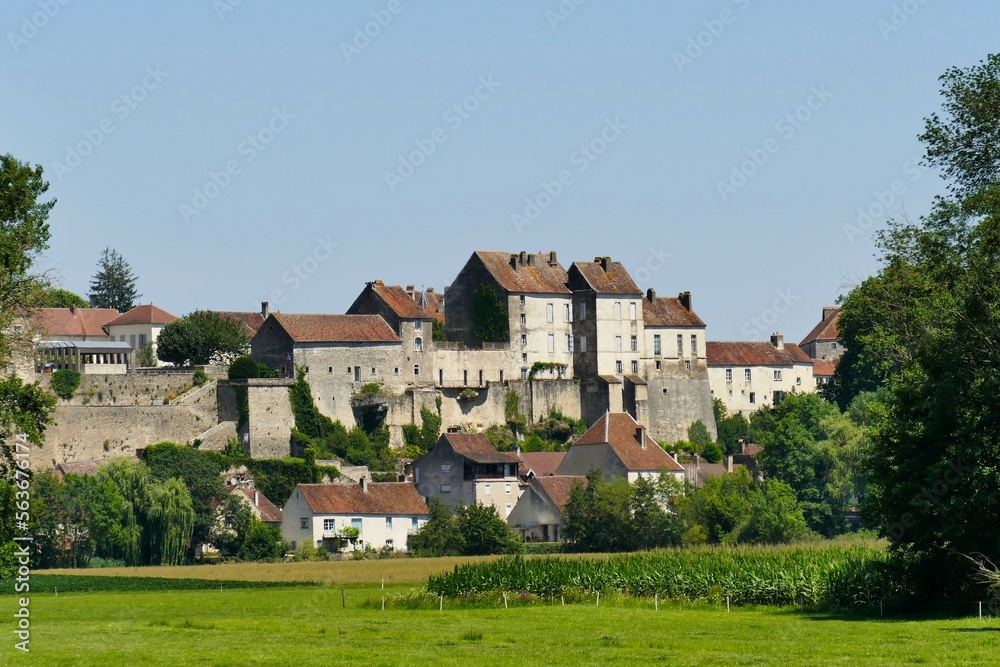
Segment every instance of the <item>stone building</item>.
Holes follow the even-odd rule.
[[[799,346],[811,359],[832,361],[839,359],[845,350],[839,340],[839,333],[838,326],[841,308],[833,306],[823,307],[821,320],[807,336],[800,342]]]
[[[685,475],[683,467],[655,442],[645,427],[640,424],[628,413],[608,413],[603,416],[583,435],[572,444],[556,473],[562,476],[585,476],[594,468],[601,470],[604,479],[609,480],[615,477],[626,477],[631,484],[641,477],[658,478],[661,473],[672,474],[681,482]]]
[[[793,393],[815,392],[816,386],[813,373],[813,361],[796,344],[785,344],[781,334],[773,334],[769,342],[707,342],[709,379],[713,396],[722,400],[729,414],[741,413],[746,417],[762,407],[779,403],[783,397]]]

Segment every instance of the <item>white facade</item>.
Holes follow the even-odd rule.
[[[508,299],[508,312],[510,317],[511,351],[516,352],[519,371],[518,376],[508,379],[526,379],[533,365],[538,362],[559,364],[564,368],[544,371],[546,377],[572,378],[573,360],[573,299],[571,294],[511,294]]]
[[[135,357],[136,351],[141,350],[147,342],[151,343],[155,354],[157,350],[157,339],[165,324],[132,324],[128,325],[116,325],[107,327],[110,342],[127,342],[133,350],[131,360],[132,366],[136,368]],[[156,366],[166,366],[166,362],[158,361]]]
[[[729,414],[741,413],[748,418],[755,411],[763,407],[773,405],[776,391],[786,396],[796,393],[816,392],[816,384],[813,374],[812,362],[783,365],[741,365],[709,366],[709,381],[713,397],[721,399],[725,405]]]

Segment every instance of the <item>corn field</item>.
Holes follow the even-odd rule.
[[[498,592],[523,593],[545,597],[556,596],[575,591],[617,593],[637,597],[658,597],[662,600],[708,601],[723,602],[728,598],[732,605],[803,605],[848,608],[874,606],[895,596],[885,549],[874,545],[847,546],[755,547],[726,547],[666,550],[618,555],[605,559],[563,559],[555,557],[531,559],[512,557],[490,562],[457,566],[453,572],[429,577],[427,588],[431,594],[448,597],[479,596]]]

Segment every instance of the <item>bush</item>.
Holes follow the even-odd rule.
[[[199,369],[194,372],[193,378],[193,382],[194,386],[199,387],[210,381],[208,376],[203,370]]]
[[[50,385],[54,393],[61,398],[65,400],[71,400],[80,384],[81,376],[78,371],[70,369],[57,370],[52,374]]]

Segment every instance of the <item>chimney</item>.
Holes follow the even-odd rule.
[[[512,269],[516,271],[518,267],[518,256],[512,254],[510,257],[510,265]]]
[[[549,254],[549,262],[550,266],[555,266],[558,264],[556,251],[552,250]]]
[[[824,321],[840,310],[840,307],[834,306],[827,306],[822,308],[822,320]]]
[[[643,426],[639,426],[636,430],[636,435],[643,450],[647,450],[647,429]]]
[[[744,453],[744,441],[741,437],[737,442],[737,453],[741,455],[745,454]]]
[[[521,250],[519,254],[519,259],[518,261],[520,266],[523,266],[527,264],[527,255],[526,251]]]
[[[607,272],[611,261],[611,257],[596,257],[595,262],[599,263],[604,271]]]
[[[537,265],[536,264],[537,255],[535,254],[529,254],[527,258],[528,267],[529,266],[533,267]]]
[[[784,346],[783,335],[776,333],[772,333],[770,340],[772,345],[778,350],[783,350]]]
[[[427,288],[426,289],[426,293],[429,294],[434,294],[435,288],[433,287],[429,287]]]
[[[72,302],[69,307],[69,308],[71,315],[75,315],[76,309],[74,304]]]
[[[681,304],[688,312],[692,312],[692,308],[691,291],[686,291],[678,294],[678,298]]]
[[[732,455],[725,455],[725,468],[727,473],[733,473],[733,462],[734,460]]]
[[[701,463],[699,454],[695,453],[693,456],[693,462],[695,466],[695,469],[700,471],[700,463]]]
[[[654,289],[650,287],[647,291],[647,297],[650,302],[655,302],[656,297],[656,293]]]
[[[255,507],[259,507],[259,492],[256,490],[254,490],[254,505]]]
[[[369,488],[369,484],[368,480],[366,476],[361,476],[359,482],[360,480],[360,485],[364,493],[368,493]]]
[[[261,301],[261,314],[263,319],[267,319],[269,315],[269,301]]]

